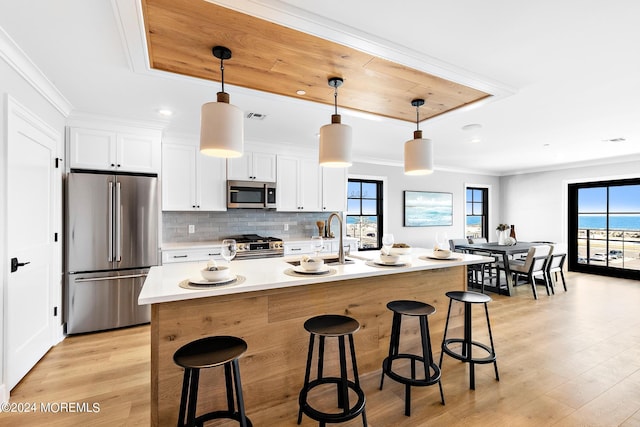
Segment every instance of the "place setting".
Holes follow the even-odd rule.
[[[411,253],[411,248],[405,244],[394,244],[394,236],[391,234],[383,234],[382,239],[382,248],[380,252],[379,258],[372,260],[366,261],[365,264],[372,267],[403,267],[408,266],[411,264],[401,260],[401,255],[405,255]]]
[[[446,234],[443,235],[437,234],[434,246],[431,254],[429,255],[421,256],[420,259],[427,260],[460,260],[459,256],[453,252],[447,247],[449,246],[447,236]]]
[[[216,261],[212,259],[208,261],[206,267],[200,270],[200,277],[195,277],[184,280],[178,284],[183,289],[199,290],[210,287],[215,287],[227,285],[243,283],[245,281],[245,277],[241,275],[232,274],[230,261],[234,258],[237,252],[237,248],[235,240],[231,239],[225,239],[222,244],[221,251],[221,256],[226,260],[228,265],[218,265]]]
[[[319,256],[319,254],[323,248],[323,240],[321,236],[312,236],[312,246],[315,252],[315,256],[311,257],[306,255],[301,258],[298,265],[285,270],[285,274],[296,277],[305,276],[320,276],[336,274],[336,270],[330,267],[324,263],[324,259]]]

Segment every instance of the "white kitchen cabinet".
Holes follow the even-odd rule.
[[[178,249],[162,250],[162,264],[185,262],[198,262],[207,261],[211,259],[218,261],[223,261],[221,254],[221,245],[211,246],[212,247],[194,249],[192,248]]]
[[[227,179],[234,180],[272,182],[276,182],[276,154],[253,152],[244,152],[243,156],[236,158],[231,158],[227,160]]]
[[[160,172],[161,154],[161,131],[141,130],[137,132],[121,130],[98,129],[79,127],[70,127],[68,139],[69,143],[70,167],[76,169],[84,169],[152,173]]]
[[[317,160],[285,156],[278,156],[277,191],[277,211],[305,211],[318,212],[322,210],[321,201],[321,196],[320,169]]]
[[[342,212],[347,210],[347,181],[348,177],[346,168],[330,168],[322,167],[322,210],[329,212]]]
[[[225,159],[206,156],[200,153],[197,145],[175,144],[164,143],[162,147],[162,210],[167,211],[226,211],[226,170]]]

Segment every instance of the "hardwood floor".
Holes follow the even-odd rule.
[[[412,389],[412,417],[404,417],[404,388],[386,378],[383,392],[378,390],[379,373],[363,376],[361,380],[367,397],[367,416],[370,427],[404,426],[640,426],[640,282],[573,273],[567,275],[569,292],[558,290],[555,296],[547,297],[543,289],[537,301],[533,300],[529,286],[518,286],[514,297],[490,295],[494,300],[489,307],[501,381],[495,381],[492,364],[476,366],[476,391],[468,390],[468,366],[445,356],[442,377],[446,405],[441,405],[437,386]],[[67,338],[48,353],[11,393],[11,402],[36,403],[36,413],[0,413],[0,424],[4,426],[144,426],[149,424],[149,326],[131,328]],[[260,411],[248,409],[248,414],[256,426],[296,426],[297,390],[292,390],[292,397],[287,403]],[[77,403],[99,404],[99,412],[81,413],[60,410],[63,404]],[[474,339],[483,340],[483,319],[480,315],[474,318]],[[40,404],[49,404],[58,413],[42,413]],[[362,426],[361,417],[341,425]],[[302,426],[318,425],[304,416]],[[442,337],[432,336],[433,343],[438,349]]]

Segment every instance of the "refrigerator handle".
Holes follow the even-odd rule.
[[[121,221],[122,221],[121,212],[122,208],[121,203],[121,184],[118,180],[116,183],[116,201],[115,205],[116,209],[115,216],[116,216],[115,221],[116,228],[115,233],[115,251],[116,249],[115,258],[115,262],[120,262],[122,257],[121,226],[122,226]]]
[[[132,274],[134,275],[111,276],[106,277],[86,278],[79,278],[74,280],[74,283],[93,282],[101,281],[116,280],[136,278],[146,278],[148,274]]]
[[[114,195],[113,182],[109,180],[108,187],[109,185],[108,202],[108,237],[108,261],[111,262],[114,260],[113,235],[113,216],[114,202],[113,204]]]

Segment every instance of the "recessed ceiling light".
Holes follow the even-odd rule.
[[[466,124],[468,125],[464,125],[461,129],[465,131],[469,131],[481,129],[483,125],[479,124]]]
[[[297,90],[296,93],[298,95],[305,95],[306,93],[306,91],[304,90]]]
[[[625,142],[626,140],[626,139],[622,137],[617,137],[619,138],[614,138],[601,140],[604,142]]]
[[[172,116],[173,112],[171,110],[167,109],[159,109],[158,112],[159,115],[166,117]]]
[[[470,142],[473,143],[478,143],[482,141],[480,137],[474,137],[470,139]]]

